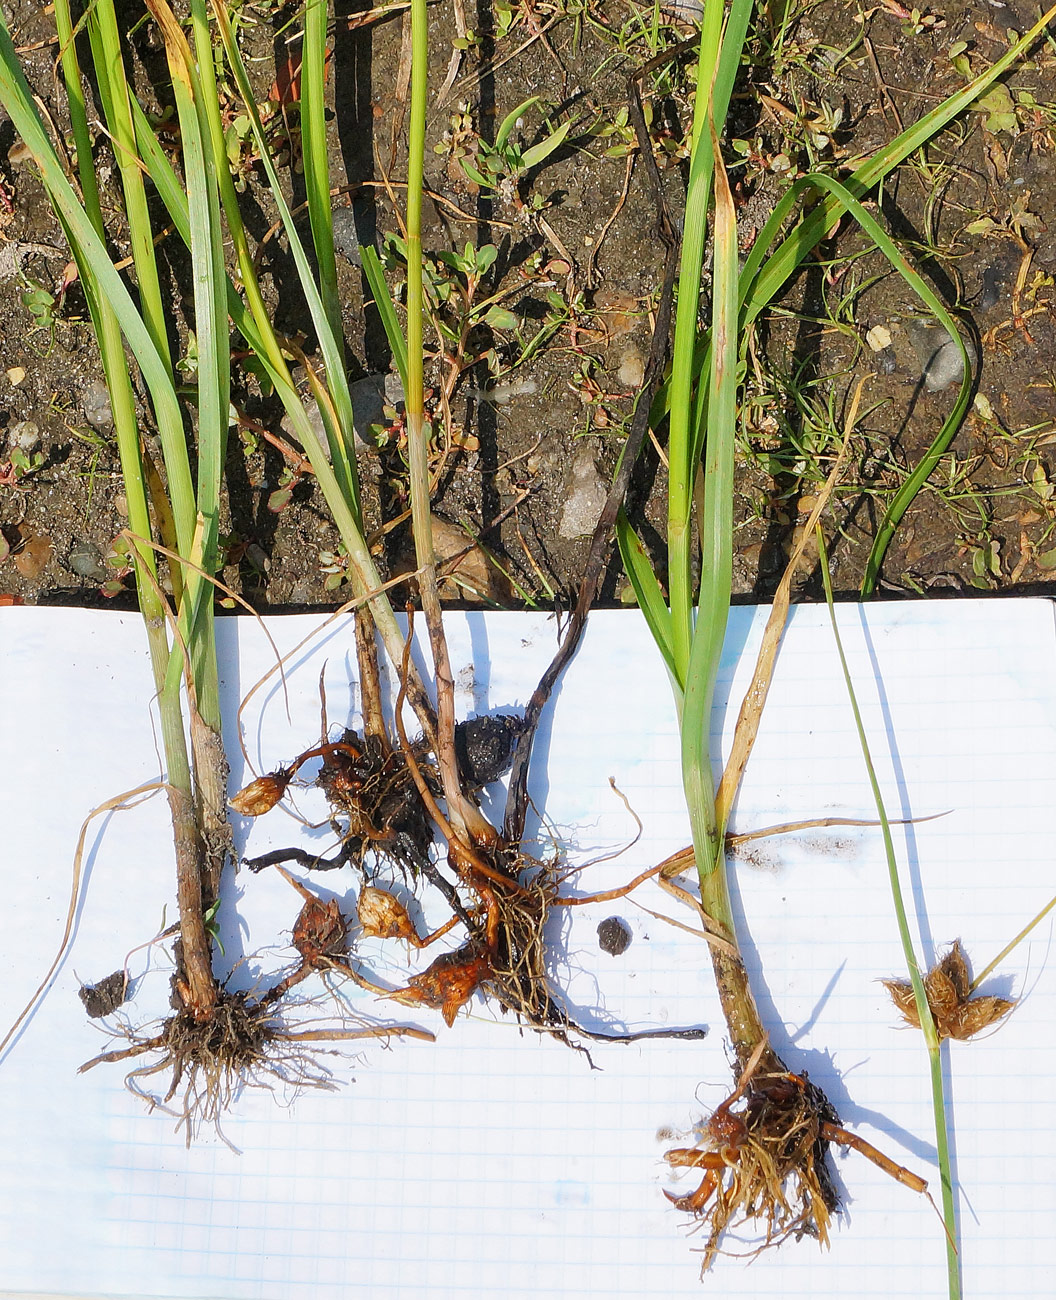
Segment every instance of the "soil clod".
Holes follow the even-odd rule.
[[[614,957],[622,955],[630,945],[632,937],[630,929],[626,923],[621,918],[613,916],[605,919],[598,925],[597,930],[599,946],[602,951]]]
[[[80,999],[88,1016],[92,1018],[101,1018],[111,1014],[125,1001],[130,983],[124,970],[117,970],[93,985],[82,985],[78,991]]]
[[[474,789],[486,787],[501,778],[510,768],[516,743],[524,728],[523,720],[516,715],[502,714],[475,718],[456,725],[454,736],[455,751],[460,773],[468,786]]]

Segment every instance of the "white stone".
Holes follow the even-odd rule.
[[[565,487],[565,500],[558,531],[561,538],[572,539],[592,534],[600,518],[608,493],[608,485],[598,471],[588,443],[580,441],[576,445]]]

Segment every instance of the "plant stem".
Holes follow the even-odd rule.
[[[714,278],[712,305],[712,339],[709,413],[699,515],[702,559],[700,591],[681,717],[683,781],[689,810],[703,908],[711,920],[721,926],[734,949],[739,950],[730,900],[724,853],[723,830],[718,821],[709,742],[712,702],[727,622],[732,586],[733,479],[737,400],[737,338],[738,268],[736,215],[713,124],[709,118],[707,147],[712,156],[715,189]],[[743,1070],[766,1036],[742,959],[713,945],[712,960],[718,990],[739,1068]],[[782,1069],[778,1056],[767,1046],[760,1061],[764,1072]]]
[[[418,584],[432,651],[437,697],[436,755],[447,804],[447,815],[457,834],[468,842],[495,838],[495,831],[462,791],[454,749],[455,718],[452,668],[443,627],[430,514],[428,452],[430,430],[424,412],[424,309],[421,224],[427,99],[428,50],[428,0],[411,0],[412,62],[408,143],[408,173],[406,223],[407,277],[407,379],[405,398],[412,523],[418,569]]]
[[[223,132],[216,95],[204,97],[221,198],[246,297],[245,305],[231,286],[228,290],[228,308],[236,325],[265,366],[309,460],[349,556],[355,593],[370,600],[370,609],[389,658],[396,667],[401,663],[403,639],[389,602],[363,534],[355,467],[347,449],[352,446],[352,423],[341,341],[333,332],[275,168],[247,74],[222,0],[211,0],[217,28],[238,85],[275,201],[282,218],[324,355],[329,389],[322,389],[319,405],[326,432],[325,442],[320,437],[293,382],[284,353],[291,345],[278,339],[260,287],[231,176],[226,165]],[[141,152],[150,159],[151,174],[184,242],[189,242],[186,203],[164,154],[157,148],[143,114],[134,112]],[[435,721],[427,694],[413,666],[406,693],[430,745],[435,741]]]
[[[1053,897],[1015,937],[1009,942],[991,962],[987,964],[979,974],[972,980],[969,991],[975,991],[982,983],[1018,945],[1056,906],[1056,897]]]
[[[937,1156],[942,1192],[942,1215],[946,1233],[948,1292],[950,1300],[959,1300],[961,1293],[960,1267],[957,1247],[958,1227],[949,1148],[946,1100],[942,1066],[942,1049],[914,949],[903,896],[891,830],[842,642],[836,617],[823,532],[819,524],[816,529],[820,563],[830,620],[863,756],[882,831],[893,903],[904,956],[912,987],[917,1014],[928,1052]]]
[[[691,158],[678,288],[675,341],[671,380],[670,445],[680,447],[692,445],[690,422],[693,405],[693,345],[680,346],[680,340],[696,338],[698,308],[713,164],[711,147],[701,147],[711,105],[711,89],[720,43],[725,0],[706,0],[697,64],[697,86],[691,137]],[[677,674],[683,687],[688,671],[692,636],[691,521],[693,483],[698,468],[692,457],[671,456],[669,465],[668,544],[670,596],[673,624],[673,645]]]
[[[189,1003],[198,1017],[208,1016],[216,1000],[216,987],[211,970],[209,941],[202,917],[202,857],[181,703],[179,675],[169,678],[170,653],[163,600],[157,580],[154,558],[148,545],[135,545],[137,587],[158,701],[161,737],[166,769],[166,787],[173,829],[182,942]],[[84,246],[69,222],[63,221],[85,286],[108,385],[132,531],[144,539],[151,535],[150,516],[133,398],[120,324],[111,297],[97,282]],[[84,216],[100,242],[104,231],[68,0],[57,0],[55,18],[62,52],[61,59],[77,151],[78,169],[84,203]],[[102,95],[112,110],[127,91],[122,75]],[[104,36],[92,45],[101,55],[107,46],[105,17]],[[151,246],[149,238],[136,237],[139,247]]]

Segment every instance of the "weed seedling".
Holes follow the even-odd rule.
[[[479,167],[472,165],[465,156],[458,160],[467,177],[483,189],[499,191],[504,199],[519,208],[524,206],[519,190],[520,184],[531,170],[541,165],[562,145],[572,126],[571,118],[555,127],[546,124],[543,138],[533,145],[524,148],[514,137],[514,132],[522,128],[524,114],[540,102],[539,96],[533,96],[508,113],[500,125],[492,145],[481,139],[477,143],[477,159]],[[531,210],[537,211],[546,206],[546,200],[534,192],[527,202]]]

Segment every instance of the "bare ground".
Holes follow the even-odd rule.
[[[619,452],[649,342],[662,260],[647,183],[626,124],[627,76],[690,29],[621,1],[504,8],[432,9],[426,251],[496,247],[474,299],[500,308],[466,328],[447,444],[436,448],[437,513],[451,525],[452,552],[478,538],[499,567],[484,562],[450,590],[453,597],[509,605],[566,603],[579,578],[592,511]],[[975,403],[956,439],[898,531],[883,570],[883,594],[998,591],[1051,593],[1056,557],[1056,349],[1056,185],[1056,54],[1040,43],[1032,61],[1005,78],[1008,96],[967,113],[888,183],[877,206],[888,229],[964,325],[978,359]],[[772,592],[797,526],[831,463],[856,378],[869,375],[830,534],[837,589],[855,592],[882,508],[937,433],[957,386],[929,392],[928,342],[918,303],[861,234],[846,221],[750,340],[736,505],[735,592],[764,601]],[[0,597],[29,603],[130,604],[111,542],[124,524],[117,453],[99,392],[101,369],[78,285],[59,296],[69,253],[30,163],[21,160],[11,124],[0,119],[0,176],[7,202],[0,218],[0,554]],[[741,238],[745,250],[791,178],[818,163],[832,170],[872,152],[964,82],[949,52],[964,41],[973,71],[994,60],[1030,21],[1027,4],[949,4],[912,14],[825,1],[795,8],[783,32],[761,17],[731,113]],[[313,481],[281,447],[281,411],[243,366],[234,337],[236,428],[229,443],[226,581],[259,609],[331,607],[342,599],[343,568],[337,538]],[[339,17],[330,68],[332,157],[337,231],[346,250],[398,233],[402,168],[401,13],[353,30]],[[242,151],[245,208],[279,329],[313,343],[291,264],[259,166]],[[384,566],[400,565],[406,486],[396,429],[357,448],[370,521]],[[567,118],[573,123],[560,147],[519,182],[482,190],[459,161],[479,168],[506,113],[534,95],[513,138],[527,148]],[[677,62],[646,80],[668,204],[680,212],[687,81]],[[391,359],[359,267],[351,255],[340,262],[352,378],[385,375]],[[59,125],[64,115],[52,75],[56,51],[50,14],[20,0],[9,15],[29,75]],[[289,56],[288,9],[240,8],[262,102]],[[647,448],[632,488],[631,512],[661,565],[665,486],[661,441]],[[130,37],[130,63],[145,107],[166,108],[164,65],[145,25]],[[160,243],[172,297],[174,343],[187,351],[186,266],[173,237]],[[296,103],[275,110],[273,131],[295,200],[303,196],[297,171]],[[116,182],[101,139],[97,151],[115,258],[127,254]],[[446,322],[461,329],[455,272],[435,262]],[[628,599],[616,562],[603,588],[604,601]],[[816,565],[804,566],[799,597],[820,595]],[[457,27],[469,34],[449,85]],[[437,361],[436,386],[451,366]],[[238,105],[224,106],[236,130]]]

